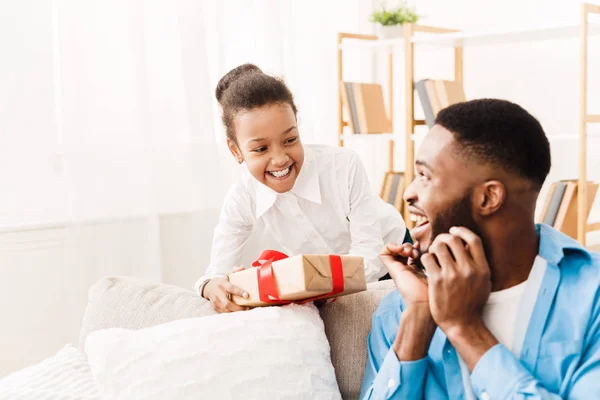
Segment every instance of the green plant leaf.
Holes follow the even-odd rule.
[[[400,6],[394,9],[386,9],[385,5],[382,5],[380,9],[373,11],[370,16],[370,21],[374,23],[378,23],[384,26],[401,25],[404,23],[414,23],[418,21],[419,17],[414,6],[410,6],[403,2]]]

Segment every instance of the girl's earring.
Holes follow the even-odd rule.
[[[241,157],[238,157],[237,160],[239,164],[241,164],[243,160]]]

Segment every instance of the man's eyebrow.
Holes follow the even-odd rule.
[[[422,160],[416,160],[415,163],[416,165],[424,167],[428,169],[433,172],[434,170],[426,161]]]

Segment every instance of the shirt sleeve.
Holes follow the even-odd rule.
[[[428,366],[428,359],[424,358],[416,361],[403,362],[399,361],[392,345],[395,335],[390,335],[391,331],[396,331],[399,323],[399,319],[393,318],[390,312],[385,312],[385,308],[395,307],[396,302],[383,301],[378,311],[373,315],[372,329],[368,337],[368,356],[362,386],[360,398],[364,400],[377,399],[423,399]],[[437,398],[444,399],[445,395]]]
[[[237,184],[232,187],[226,196],[220,215],[218,224],[215,229],[211,252],[210,262],[203,276],[198,279],[194,287],[198,291],[204,281],[216,277],[223,276],[232,271],[233,267],[239,266],[241,259],[244,247],[252,231],[254,225],[255,219],[252,200],[242,184]]]
[[[483,355],[476,365],[471,375],[471,381],[474,393],[481,399],[588,399],[592,393],[600,393],[600,319],[597,311],[592,327],[588,331],[590,335],[586,339],[587,345],[577,368],[572,374],[568,384],[561,385],[561,394],[553,393],[546,389],[521,363],[507,348],[500,344],[494,346]],[[554,363],[557,369],[564,369],[560,359],[549,358],[546,362]],[[570,371],[563,370],[561,375],[566,376],[570,375]]]
[[[349,194],[350,212],[348,217],[350,225],[351,244],[349,254],[363,257],[365,262],[365,270],[367,282],[376,281],[386,273],[386,269],[379,259],[379,255],[384,245],[378,216],[377,203],[377,198],[373,196],[365,169],[357,154],[353,153],[349,160],[350,167],[349,172]]]
[[[497,344],[485,353],[476,366],[471,375],[471,382],[475,395],[480,399],[519,399],[523,398],[540,399],[563,399],[560,395],[548,391],[521,363],[508,349],[501,344]],[[578,392],[582,394],[599,393],[600,385],[594,383],[594,379],[590,380],[588,375],[587,384],[578,385]],[[600,370],[597,366],[595,371],[596,381]],[[564,398],[585,398],[585,394],[583,397],[572,396]],[[493,375],[489,371],[494,371]]]

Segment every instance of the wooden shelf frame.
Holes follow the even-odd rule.
[[[580,25],[580,102],[579,129],[579,172],[577,214],[577,240],[584,245],[586,244],[586,233],[600,230],[600,223],[588,224],[588,212],[587,161],[587,123],[600,123],[600,115],[596,115],[588,114],[587,100],[588,90],[588,55],[589,29],[589,14],[600,14],[600,6],[588,3],[581,4]]]
[[[480,47],[485,46],[527,42],[546,41],[556,39],[579,39],[580,35],[580,24],[578,20],[575,24],[553,26],[537,27],[507,31],[459,32],[450,32],[443,35],[432,34],[413,36],[412,42],[418,45],[426,45],[432,47],[442,47],[451,48],[458,44],[464,47]],[[394,38],[390,39],[382,39],[374,41],[349,41],[343,45],[352,48],[365,48],[375,50],[390,48],[400,49],[404,44],[403,38]],[[600,35],[600,23],[588,22],[588,35],[592,36],[596,36]]]

